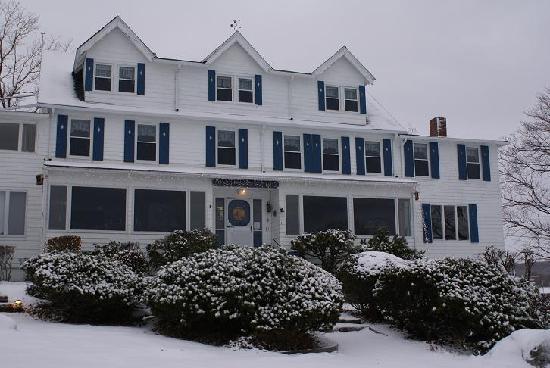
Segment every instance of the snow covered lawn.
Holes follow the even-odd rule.
[[[358,332],[330,333],[325,335],[340,344],[340,352],[302,355],[289,355],[253,350],[235,350],[204,345],[157,335],[146,327],[109,327],[53,323],[35,320],[25,314],[0,314],[0,365],[7,367],[77,367],[81,368],[94,367],[126,367],[139,368],[162,367],[225,368],[292,367],[311,368],[336,367],[392,367],[423,368],[428,366],[441,368],[454,367],[512,367],[516,368],[531,367],[521,360],[518,346],[514,339],[508,339],[507,345],[483,357],[460,355],[437,349],[433,352],[429,344],[405,339],[403,335],[382,325],[376,325],[375,329],[389,335],[385,336],[366,329]],[[33,300],[23,294],[24,283],[0,283],[0,293],[8,293],[11,299],[18,298],[28,302]],[[550,331],[541,331],[549,335]]]

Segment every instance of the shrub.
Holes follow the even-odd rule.
[[[158,240],[147,246],[147,251],[150,262],[152,268],[157,269],[162,266],[189,256],[193,254],[203,252],[216,247],[216,237],[213,233],[206,229],[194,230],[189,231],[177,230],[166,236],[162,239]]]
[[[97,255],[83,253],[61,252],[45,253],[29,260],[23,265],[33,282],[32,293],[49,301],[48,309],[56,312],[60,319],[69,322],[82,322],[98,324],[109,323],[127,323],[132,321],[132,313],[138,299],[141,281],[133,271],[121,262]]]
[[[225,342],[229,339],[252,334],[258,337],[267,336],[306,334],[310,331],[331,326],[337,321],[343,299],[340,284],[335,277],[303,259],[289,255],[283,251],[268,247],[255,248],[235,247],[226,247],[199,253],[172,263],[160,269],[156,277],[150,278],[145,293],[145,299],[158,320],[158,327],[163,333],[213,342]],[[270,345],[279,345],[271,340]]]
[[[12,264],[15,252],[15,247],[6,245],[0,245],[0,281],[11,281]]]
[[[91,253],[121,262],[127,266],[136,273],[140,274],[147,273],[149,269],[148,261],[145,254],[137,243],[127,242],[128,243],[114,242],[115,241],[102,245],[96,245],[94,251]]]
[[[515,265],[515,261],[518,255],[519,254],[509,252],[505,250],[497,248],[493,246],[488,246],[482,254],[481,257],[486,263],[494,267],[496,267],[510,274],[514,273]]]
[[[361,252],[363,248],[355,243],[356,237],[349,231],[331,229],[324,231],[300,236],[291,243],[292,249],[297,252],[300,257],[309,257],[319,259],[322,268],[327,271],[333,274],[337,273],[339,267],[350,255]]]
[[[391,240],[387,231],[383,229],[377,232],[367,243],[367,250],[378,251],[392,254],[398,257],[406,260],[410,260],[422,258],[424,252],[408,247],[406,239],[403,237],[398,237],[396,234]]]
[[[74,235],[64,235],[66,236],[61,236],[48,239],[46,246],[46,252],[58,252],[62,251],[77,252],[81,252],[81,237]]]

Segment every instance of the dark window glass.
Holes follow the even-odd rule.
[[[95,81],[95,89],[98,90],[107,91],[111,91],[111,81],[110,79],[102,78],[97,78],[96,76]]]
[[[259,199],[253,199],[253,226],[254,234],[253,232],[254,242],[254,246],[261,246],[263,242],[262,235],[262,201]]]
[[[455,211],[455,207],[453,206],[444,206],[445,226],[445,239],[448,240],[455,240],[456,238],[456,232]]]
[[[346,100],[345,103],[345,111],[350,111],[357,112],[358,110],[358,103],[359,102],[355,101]]]
[[[428,161],[422,160],[415,160],[415,175],[418,176],[429,176],[429,170]]]
[[[399,231],[399,236],[411,236],[411,220],[410,199],[398,199],[398,209]]]
[[[468,163],[467,166],[467,175],[468,179],[480,179],[480,164],[470,163]]]
[[[222,101],[232,101],[232,78],[230,77],[222,76],[218,76],[217,79],[217,100]]]
[[[474,147],[467,147],[466,149],[467,171],[467,175],[468,179],[480,179],[480,166],[479,153],[479,149]]]
[[[72,138],[70,140],[70,155],[77,156],[89,156],[90,146],[90,140],[88,139]]]
[[[135,67],[119,67],[119,92],[129,92],[133,93],[135,89]]]
[[[338,139],[323,139],[323,170],[334,171],[339,171],[339,148]]]
[[[299,197],[296,195],[286,195],[286,208],[285,212],[286,214],[286,235],[299,235]]]
[[[81,187],[76,186],[72,188],[71,215],[71,220],[70,225],[71,229],[110,230],[116,230],[121,231],[125,230],[126,216],[126,190],[124,189]]]
[[[137,160],[150,161],[156,161],[156,126],[154,125],[138,124],[137,145]]]
[[[9,200],[8,219],[8,235],[24,235],[25,231],[26,199],[26,192],[10,192]]]
[[[457,207],[458,229],[458,239],[461,240],[468,240],[469,238],[468,219],[468,208],[465,206],[459,206]]]
[[[49,229],[56,230],[65,230],[66,224],[67,190],[67,186],[51,186],[50,189],[49,217]]]
[[[338,111],[339,109],[339,91],[338,87],[334,87],[328,86],[326,88],[326,108],[327,110],[331,110]]]
[[[442,210],[441,206],[437,205],[432,205],[431,208],[432,231],[432,238],[435,239],[442,239],[443,237],[442,220]]]
[[[415,172],[415,176],[429,176],[428,149],[426,144],[414,143],[414,156]]]
[[[387,230],[391,235],[395,235],[395,201],[392,199],[366,198],[353,198],[354,208],[355,231],[356,235],[373,235],[381,229]]]
[[[367,173],[381,173],[381,167],[380,146],[380,142],[365,142],[366,169]]]
[[[358,106],[357,89],[354,89],[346,88],[344,94],[345,92],[345,111],[349,111],[356,112],[358,111]]]
[[[5,150],[11,150],[18,151],[19,131],[19,124],[15,123],[0,123],[0,149]]]
[[[239,91],[239,101],[242,102],[252,103],[253,101],[253,95],[251,91]]]
[[[236,156],[235,135],[235,131],[230,131],[218,130],[218,146],[217,150],[218,158],[218,164],[229,165],[236,165]]]
[[[111,65],[103,64],[95,64],[95,89],[105,91],[111,91]]]
[[[301,143],[300,136],[284,136],[284,152],[285,168],[294,169],[301,169]]]
[[[304,230],[307,233],[313,233],[330,229],[335,229],[348,230],[347,203],[347,199],[338,197],[304,196],[303,199],[303,208]]]
[[[190,230],[197,229],[205,229],[205,192],[190,192]]]
[[[77,156],[89,156],[90,148],[90,120],[82,120],[72,119],[70,126],[70,155]]]
[[[24,152],[35,152],[36,129],[36,125],[34,124],[23,124],[22,145],[21,150]]]
[[[181,191],[151,190],[135,189],[134,214],[134,231],[170,232],[176,230],[186,230],[186,193]]]
[[[239,102],[243,102],[252,103],[253,101],[253,94],[252,90],[253,84],[251,79],[241,78],[239,78]]]

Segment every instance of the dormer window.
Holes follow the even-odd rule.
[[[326,109],[329,110],[335,111],[339,111],[339,104],[340,106],[339,97],[339,89],[338,87],[330,86],[326,86]]]
[[[248,78],[239,78],[239,102],[253,103],[253,83],[252,79]]]
[[[358,112],[358,92],[356,88],[344,88],[345,100],[345,111]]]
[[[217,76],[217,100],[220,101],[232,101],[232,78],[229,76]]]
[[[95,63],[95,75],[94,80],[95,90],[104,91],[111,91],[112,69],[111,65],[107,64]]]
[[[124,92],[135,93],[135,72],[136,68],[132,66],[119,66],[119,92]]]

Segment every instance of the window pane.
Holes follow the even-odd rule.
[[[224,229],[225,225],[224,218],[224,199],[222,198],[216,198],[215,213],[216,211],[215,220],[215,225],[216,229]]]
[[[357,100],[357,89],[352,89],[346,88],[345,91],[345,99],[353,100]]]
[[[253,101],[253,93],[250,91],[239,91],[239,102],[243,102],[252,103]]]
[[[218,133],[218,146],[223,147],[230,147],[234,148],[235,146],[235,133],[236,132],[232,131],[219,130]]]
[[[339,171],[339,155],[335,155],[325,154],[323,156],[323,170],[332,171]]]
[[[219,76],[217,78],[217,87],[220,88],[231,88],[232,86],[232,81],[231,77]]]
[[[433,235],[432,234],[433,239],[442,239],[443,237],[442,220],[442,211],[441,206],[433,205],[431,207],[432,233]]]
[[[218,148],[217,152],[218,158],[218,164],[227,165],[236,165],[236,149],[234,148]]]
[[[7,150],[13,150],[18,151],[19,129],[19,124],[15,123],[0,123],[0,149]]]
[[[329,98],[333,98],[338,99],[339,97],[338,89],[337,87],[333,87],[327,86],[326,89],[326,97]]]
[[[190,192],[190,230],[197,229],[205,229],[205,192]]]
[[[323,153],[328,154],[339,154],[338,139],[323,139]]]
[[[95,89],[98,90],[107,91],[111,91],[111,79],[96,77],[95,80]]]
[[[124,189],[81,187],[76,186],[72,188],[71,219],[70,225],[71,229],[111,230],[117,230],[121,231],[125,230],[126,210],[126,190]]]
[[[4,191],[0,191],[0,235],[5,235],[5,230],[4,226],[5,222],[5,212],[6,196],[6,192]]]
[[[347,100],[345,102],[345,111],[350,111],[357,112],[358,110],[358,103],[357,101]]]
[[[262,245],[263,241],[262,236],[262,201],[259,199],[253,199],[253,228],[254,232],[253,234],[254,246],[258,247]]]
[[[480,179],[480,164],[472,163],[468,163],[467,166],[467,175],[468,179]]]
[[[186,209],[186,193],[182,191],[148,190],[140,189],[136,189],[134,194],[135,198],[134,207],[134,231],[168,232],[176,230],[186,230],[186,219],[185,215]]]
[[[348,230],[347,199],[338,197],[303,196],[303,208],[304,230],[307,233],[313,233],[330,229],[335,229]]]
[[[467,147],[466,150],[467,158],[467,162],[470,162],[479,163],[479,152],[477,148]]]
[[[119,80],[119,92],[128,92],[133,93],[134,91],[134,84],[135,86],[134,80]]]
[[[111,65],[101,64],[96,64],[96,77],[100,77],[109,78],[111,77]]]
[[[56,230],[65,230],[66,224],[66,212],[67,186],[51,186],[50,189],[49,217],[49,229]]]
[[[135,68],[133,67],[120,67],[119,72],[119,78],[124,79],[134,80],[135,72]]]
[[[285,163],[284,161],[285,167],[285,168],[292,169],[301,169],[301,153],[297,152],[285,152],[284,157]]]
[[[90,146],[90,139],[86,138],[70,138],[70,155],[77,156],[89,156]]]
[[[23,124],[22,145],[21,150],[24,152],[35,152],[36,130],[36,125],[34,124]]]
[[[217,92],[217,100],[222,101],[232,101],[232,90],[230,89],[218,89]]]
[[[365,142],[365,155],[368,156],[380,156],[380,143],[378,142]]]
[[[156,142],[156,126],[152,125],[138,124],[138,136],[137,138],[138,142]]]
[[[366,160],[366,169],[367,173],[381,173],[381,161],[380,157],[367,157]]]
[[[250,79],[246,79],[240,78],[239,81],[239,89],[244,90],[252,91],[252,80]]]
[[[287,195],[286,198],[286,235],[299,235],[299,197],[296,195]]]
[[[23,235],[25,228],[26,199],[26,193],[22,192],[10,192],[9,197],[9,203],[8,226],[8,235]]]
[[[398,199],[398,208],[399,230],[399,236],[411,236],[411,218],[410,199]]]
[[[415,166],[415,176],[429,176],[429,168],[428,161],[426,160],[414,160]]]
[[[300,151],[301,145],[300,137],[298,136],[285,136],[284,139],[284,150],[287,151]]]
[[[71,120],[71,125],[70,136],[73,137],[78,137],[89,138],[90,136],[90,121],[88,120],[78,120],[74,119],[76,120]]]
[[[331,98],[327,98],[326,101],[326,106],[327,110],[331,110],[338,111],[339,109],[339,99]]]
[[[469,238],[468,223],[468,210],[466,206],[458,206],[457,208],[458,226],[458,239],[461,240],[468,240]]]
[[[366,198],[353,198],[354,208],[355,231],[356,235],[374,235],[378,230],[383,229],[387,230],[391,235],[395,235],[395,201],[392,199]]]
[[[445,239],[448,240],[454,240],[456,239],[456,235],[455,212],[455,207],[453,206],[444,206],[445,224]]]
[[[427,154],[427,144],[422,144],[414,143],[414,158],[417,159],[426,159],[426,161],[428,157]]]

